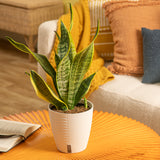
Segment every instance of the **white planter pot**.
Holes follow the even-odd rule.
[[[50,107],[53,105],[49,105],[49,113],[52,130],[53,134],[57,149],[62,152],[69,153],[73,153],[80,152],[86,149],[88,143],[88,139],[89,139],[92,121],[93,111],[93,104],[89,101],[87,101],[88,105],[90,108],[90,109],[84,112],[78,113],[61,113],[50,109]],[[82,100],[79,102],[84,104],[84,100]]]

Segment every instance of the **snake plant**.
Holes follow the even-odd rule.
[[[72,110],[76,105],[85,95],[89,89],[92,80],[95,75],[95,72],[88,77],[84,79],[84,75],[88,70],[90,66],[93,57],[94,51],[94,41],[97,36],[99,29],[99,21],[98,23],[96,33],[94,38],[87,48],[84,49],[78,53],[76,53],[76,49],[73,40],[71,36],[71,31],[73,23],[73,19],[72,6],[70,5],[71,20],[69,32],[62,21],[60,27],[61,31],[61,35],[55,32],[59,40],[58,48],[55,54],[56,70],[52,67],[46,56],[32,52],[27,46],[21,43],[14,41],[11,37],[6,37],[10,43],[18,49],[24,52],[32,55],[39,63],[47,74],[50,75],[53,81],[56,91],[55,91],[43,80],[39,74],[32,70],[28,73],[30,77],[31,82],[38,97],[54,105],[57,110]]]

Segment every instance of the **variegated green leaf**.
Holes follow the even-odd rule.
[[[61,22],[61,37],[60,41],[58,45],[57,51],[58,57],[60,58],[60,62],[62,60],[67,53],[69,48],[69,34],[67,30],[67,29],[62,21]]]
[[[63,99],[64,102],[67,103],[68,95],[69,78],[70,72],[70,60],[68,54],[70,53],[67,53],[63,59],[61,61],[58,66],[57,71],[57,78],[56,76],[58,91],[60,95],[61,99]]]
[[[54,47],[53,47],[55,54],[55,60],[56,66],[58,69],[58,67],[60,60],[60,59]],[[60,36],[58,34],[56,30],[55,32],[57,37],[59,41],[61,40]]]
[[[70,12],[71,18],[70,25],[70,29],[69,33],[66,27],[62,21],[61,22],[61,37],[59,36],[57,32],[55,32],[60,42],[58,46],[57,53],[57,54],[60,59],[61,61],[67,52],[69,48],[69,42],[70,44],[70,48],[69,57],[71,61],[71,63],[73,59],[76,54],[76,50],[73,40],[71,36],[71,32],[70,34],[73,24],[73,13],[71,3],[70,6]]]
[[[68,100],[68,88],[69,84],[70,66],[73,59],[76,54],[76,50],[72,39],[70,34],[67,30],[62,21],[61,24],[61,33],[64,33],[61,36],[61,40],[58,47],[60,47],[59,48],[55,57],[56,63],[58,63],[57,74],[57,78],[56,76],[57,82],[57,86],[59,94],[61,98],[66,104]],[[64,55],[60,57],[59,57],[62,53]],[[64,43],[66,46],[68,47],[64,47]],[[72,19],[71,17],[71,21],[73,21]],[[63,53],[60,51],[64,51]],[[62,44],[60,43],[63,42]],[[68,49],[68,51],[66,50]],[[66,52],[67,51],[67,54]]]
[[[87,100],[84,96],[84,105],[87,110],[88,107]]]
[[[94,38],[90,44],[87,48],[83,50],[75,56],[73,62],[71,66],[71,70],[70,74],[69,83],[68,100],[68,105],[69,109],[72,109],[74,107],[75,97],[76,94],[79,88],[85,74],[89,68],[93,57],[94,49],[94,41],[97,36],[99,29],[99,21],[98,23],[97,30]]]
[[[94,42],[94,41],[96,38],[99,32],[99,19],[97,22],[97,27],[95,35],[91,43]]]
[[[70,49],[69,56],[71,63],[72,63],[75,56],[77,54],[74,42],[71,36],[70,35],[69,41],[70,39]]]
[[[6,35],[7,40],[15,47],[21,51],[27,53],[31,53],[32,55],[32,51],[25,45],[21,43],[15,41],[11,38],[7,36]],[[34,55],[33,54],[33,56],[34,56]]]
[[[45,100],[50,103],[54,105],[54,107],[55,105],[57,109],[64,110],[68,110],[68,108],[66,104],[60,99],[57,96],[51,89],[47,84],[35,71],[31,71],[30,76],[31,82],[38,97],[44,100]]]
[[[70,29],[69,33],[70,45],[70,51],[69,55],[71,62],[71,64],[73,60],[76,54],[77,54],[76,51],[75,45],[71,35],[71,31],[73,26],[73,14],[72,5],[70,2],[70,19],[71,17],[70,24]]]
[[[60,59],[57,53],[56,52],[55,50],[55,60],[56,66],[58,69],[59,62],[60,64]]]
[[[95,73],[91,75],[90,76],[83,80],[79,88],[77,93],[76,93],[74,106],[85,96],[88,91],[93,78],[94,78],[94,77],[96,73]]]
[[[56,72],[52,66],[49,62],[46,56],[32,52],[27,46],[21,43],[15,41],[11,38],[10,37],[6,37],[11,44],[15,47],[23,52],[30,54],[32,54],[32,55],[39,63],[46,72],[47,73],[52,77],[56,90],[57,90],[56,77]]]
[[[83,52],[81,52],[75,56],[74,61],[73,59],[73,63],[71,67],[71,71],[69,81],[69,88],[68,99],[68,103],[69,109],[74,107],[74,102],[75,96],[77,92],[82,81],[85,74],[89,68],[91,62],[93,57],[93,53],[94,45],[92,42],[92,46],[91,44],[86,50],[83,50]]]
[[[70,2],[69,6],[70,4],[70,19],[71,17],[70,24],[70,32],[72,30],[73,24],[73,15],[72,4]]]
[[[94,45],[92,42],[92,46],[91,44],[85,51],[81,52],[75,56],[74,61],[73,59],[73,63],[71,67],[71,71],[69,81],[69,88],[68,99],[68,103],[69,109],[74,107],[74,102],[75,96],[77,92],[82,81],[85,74],[89,68],[91,62],[93,57],[93,53]]]
[[[56,32],[58,31],[54,31],[59,41],[61,40],[61,39],[58,33]]]

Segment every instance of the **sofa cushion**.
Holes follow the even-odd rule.
[[[99,111],[105,111],[110,112],[121,115],[126,116],[130,118],[135,119],[149,126],[160,134],[160,124],[159,126],[160,118],[160,97],[159,99],[160,91],[160,83],[152,84],[145,84],[141,83],[142,77],[136,77],[124,75],[114,75],[115,79],[101,86],[95,91],[90,95],[89,100],[93,101],[94,107],[95,109]]]
[[[152,1],[130,2],[125,1],[123,2],[106,2],[104,5],[106,13],[107,17],[108,16],[112,31],[114,43],[115,43],[114,48],[114,59],[112,64],[108,67],[111,72],[118,74],[123,74],[137,76],[142,76],[143,74],[143,62],[142,41],[141,28],[144,27],[152,29],[156,29],[160,28],[160,22],[159,18],[160,12],[160,1],[156,1]]]
[[[155,83],[160,82],[160,30],[151,30],[146,28],[142,28],[143,44],[143,53],[144,71],[144,75],[142,81],[144,83]]]

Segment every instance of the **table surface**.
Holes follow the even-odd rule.
[[[12,149],[6,153],[0,153],[0,160],[18,160],[89,160],[93,159],[104,160],[130,160],[134,159],[139,160],[156,160],[160,159],[160,136],[150,128],[141,123],[126,117],[120,116],[115,114],[104,112],[106,113],[94,111],[93,116],[93,120],[91,132],[88,145],[86,150],[80,153],[68,154],[62,153],[57,150],[55,144],[51,129],[48,112],[47,110],[39,111],[28,112],[26,113],[17,114],[4,117],[4,119],[11,120],[33,123],[41,124],[43,126],[23,142]]]

